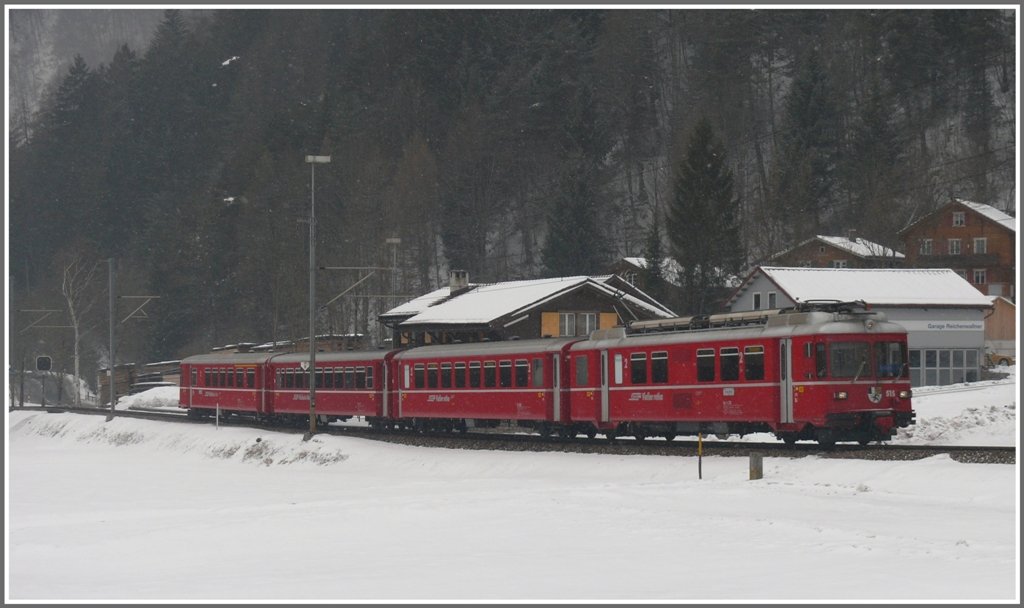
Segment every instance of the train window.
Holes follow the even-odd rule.
[[[333,369],[333,379],[332,383],[335,388],[343,388],[343,368],[338,367]]]
[[[244,376],[245,370],[241,369],[236,369],[236,381],[235,383],[236,387],[240,388],[244,387]]]
[[[246,372],[246,386],[249,388],[255,388],[255,369],[248,369]]]
[[[632,384],[647,384],[647,353],[632,353],[630,356],[630,374]]]
[[[538,388],[544,386],[543,359],[541,358],[534,358],[532,361],[532,380],[533,378],[532,386]]]
[[[465,379],[466,381],[465,375],[466,363],[454,363],[454,384],[456,388],[464,388],[466,384]]]
[[[697,381],[714,381],[715,377],[715,350],[710,349],[697,349]]]
[[[355,388],[362,389],[366,388],[366,367],[357,367],[355,370]]]
[[[451,375],[452,363],[442,363],[440,367],[441,371],[441,388],[449,388],[452,386]]]
[[[863,342],[835,342],[830,345],[831,375],[835,378],[857,378],[871,372],[868,368],[868,344]]]
[[[427,388],[438,388],[438,367],[436,363],[428,363],[427,366]]]
[[[324,377],[323,384],[325,388],[334,388],[335,370],[334,368],[324,368]]]
[[[907,373],[906,357],[904,351],[904,345],[899,342],[879,342],[875,344],[875,359],[877,367],[876,375],[881,378],[887,378],[906,377]],[[954,354],[962,354],[959,350]]]
[[[404,365],[404,386],[407,390],[410,386],[410,369],[408,365]]]
[[[507,360],[499,361],[499,382],[501,387],[512,387],[512,362]]]
[[[324,382],[323,378],[324,376],[324,368],[316,368],[314,376],[316,388],[323,388]]]
[[[494,361],[488,361],[484,363],[484,387],[492,387],[496,386],[496,365]]]
[[[734,381],[739,379],[739,349],[736,347],[724,347],[720,349],[721,360],[720,358],[720,379],[723,381]]]
[[[218,369],[219,381],[219,386],[223,387],[227,387],[227,380],[228,374],[226,369]]]
[[[816,374],[818,378],[826,377],[828,368],[827,363],[827,358],[825,344],[820,342],[815,344],[815,358]]]
[[[355,388],[355,371],[353,367],[344,367],[344,388]]]
[[[760,380],[764,379],[764,347],[759,345],[757,346],[748,346],[744,348],[744,368],[746,380]]]
[[[308,376],[308,372],[300,369],[293,369],[294,379],[294,384],[295,388],[308,388],[307,383]]]
[[[470,387],[476,388],[481,386],[481,362],[469,362],[469,383]]]
[[[414,369],[414,384],[415,388],[423,388],[425,385],[425,364],[415,364]]]
[[[668,383],[668,355],[667,351],[659,351],[651,353],[651,381],[654,383]]]
[[[575,358],[575,384],[578,386],[586,386],[589,384],[588,373],[588,357],[585,355],[580,355]]]
[[[366,367],[365,380],[365,386],[370,389],[374,388],[373,378],[373,374],[374,368],[371,366]]]
[[[515,387],[527,387],[529,382],[529,364],[527,360],[515,360]]]
[[[191,368],[190,373],[190,386],[196,386],[198,378],[198,372],[196,368]]]
[[[284,388],[294,388],[294,369],[288,369],[284,371]]]

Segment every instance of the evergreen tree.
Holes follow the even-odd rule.
[[[642,272],[644,289],[650,296],[667,305],[668,284],[665,278],[665,259],[663,248],[659,214],[655,209],[645,242],[644,252],[645,266]]]
[[[683,306],[687,312],[694,314],[706,314],[711,312],[728,280],[739,272],[745,256],[741,246],[737,216],[739,202],[733,192],[733,179],[731,170],[726,166],[724,150],[715,138],[710,123],[702,118],[692,132],[685,157],[677,169],[674,193],[667,216],[672,253],[680,267]]]
[[[559,197],[553,201],[547,219],[547,235],[542,251],[542,260],[545,276],[550,277],[596,274],[603,271],[607,260],[607,254],[598,224],[592,178],[588,173],[576,169],[566,176]]]

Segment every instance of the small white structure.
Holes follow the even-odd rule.
[[[862,301],[873,309],[883,311],[888,319],[908,329],[911,380],[914,386],[947,384],[979,380],[985,345],[985,317],[992,307],[991,301],[952,269],[853,269],[757,267],[726,302],[727,311],[734,312],[787,307],[816,300]]]

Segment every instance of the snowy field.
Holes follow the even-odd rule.
[[[883,601],[988,601],[1014,604],[1019,598],[1018,467],[960,464],[944,456],[899,463],[816,458],[765,458],[763,480],[749,481],[746,458],[704,457],[702,479],[697,479],[697,458],[444,450],[390,445],[356,438],[320,436],[303,443],[300,436],[239,428],[166,424],[126,419],[21,411],[8,413],[7,599],[11,600],[164,601],[235,600],[444,600]],[[1008,380],[914,391],[919,423],[896,438],[897,442],[966,445],[1017,445],[1015,367]],[[159,389],[127,398],[121,407],[175,407]]]

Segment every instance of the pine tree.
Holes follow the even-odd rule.
[[[724,151],[714,136],[710,122],[703,118],[697,124],[689,140],[686,156],[678,167],[673,199],[670,204],[667,216],[672,252],[680,267],[683,307],[692,314],[705,314],[711,312],[721,289],[725,287],[729,278],[738,273],[744,258],[736,215],[740,202],[734,197],[732,172],[726,165]]]
[[[663,251],[662,238],[659,215],[655,209],[645,243],[644,251],[645,265],[642,273],[644,289],[647,293],[660,302],[665,303],[668,295],[668,285],[665,279],[665,259]]]
[[[566,176],[559,198],[554,201],[547,218],[548,233],[542,252],[542,260],[545,276],[552,277],[594,274],[603,271],[607,257],[597,220],[594,189],[590,175],[577,169]]]

